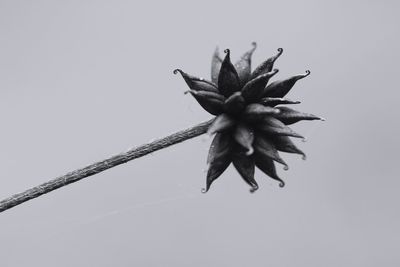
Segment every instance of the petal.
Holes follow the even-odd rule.
[[[246,155],[251,155],[254,151],[252,144],[254,140],[254,135],[253,130],[246,125],[242,123],[239,123],[233,133],[233,136],[234,140],[244,148],[247,149]]]
[[[306,77],[311,73],[308,69],[305,74],[301,74],[293,76],[287,79],[279,81],[276,81],[272,83],[266,87],[263,93],[263,96],[268,97],[284,97],[291,89],[297,81]]]
[[[234,155],[233,153],[232,163],[243,179],[244,181],[252,187],[251,192],[253,192],[257,190],[258,189],[258,185],[255,179],[254,180],[255,166],[254,160],[252,156],[246,156],[245,154],[241,153],[235,153]]]
[[[218,115],[222,113],[223,111],[223,106],[225,99],[223,96],[217,93],[206,91],[198,91],[190,90],[186,92],[190,92],[193,96],[204,109],[208,112],[213,115]]]
[[[252,79],[262,74],[269,72],[273,69],[274,62],[278,59],[281,54],[282,54],[283,50],[282,48],[278,48],[278,53],[275,55],[269,58],[258,66],[253,72],[250,79]]]
[[[264,117],[261,122],[257,124],[257,126],[261,131],[271,135],[276,135],[291,136],[301,138],[305,139],[304,138],[304,137],[297,133],[277,119],[270,116]]]
[[[218,78],[221,66],[222,60],[219,55],[219,50],[217,46],[212,57],[211,68],[211,81],[216,84],[218,84]]]
[[[284,181],[277,175],[275,166],[273,160],[263,154],[258,153],[257,150],[254,154],[255,165],[263,172],[273,179],[278,181],[280,182],[279,186],[282,187],[285,185]]]
[[[230,143],[230,139],[228,135],[217,134],[214,139],[210,148],[209,157],[208,156],[209,165],[206,182],[206,187],[202,192],[207,192],[210,188],[211,184],[225,171],[230,164],[232,160],[231,155]]]
[[[227,49],[224,51],[226,55],[221,65],[221,67],[218,78],[218,88],[221,94],[222,94],[227,97],[231,95],[235,92],[240,91],[240,81],[237,73],[235,68],[231,62],[230,59],[230,51],[231,50]]]
[[[256,135],[255,138],[253,146],[254,146],[255,151],[266,156],[279,163],[283,165],[285,170],[288,170],[288,166],[286,162],[281,158],[277,150],[271,141],[264,137],[260,135]]]
[[[274,144],[275,147],[280,151],[291,153],[298,154],[302,155],[304,160],[306,159],[306,156],[304,152],[297,148],[293,142],[292,142],[288,136],[274,136],[270,138]]]
[[[180,69],[176,69],[172,72],[177,75],[178,71],[182,76],[190,89],[197,91],[208,91],[217,93],[219,92],[216,85],[211,82],[207,81],[202,78],[197,78],[199,77],[192,76],[184,72]]]
[[[214,137],[210,147],[207,160],[207,164],[213,162],[216,158],[220,157],[217,155],[222,154],[229,153],[233,144],[232,143],[232,139],[230,135],[231,134],[223,133],[217,133]]]
[[[250,50],[243,54],[239,61],[234,64],[235,68],[238,74],[242,86],[249,80],[251,73],[251,58],[257,46],[255,42],[253,42],[252,45],[253,46]]]
[[[237,92],[233,94],[228,98],[227,98],[224,104],[224,111],[230,114],[238,114],[242,112],[246,105],[245,101],[241,93],[242,92]]]
[[[252,102],[256,101],[262,96],[264,89],[268,82],[271,77],[275,75],[278,71],[278,69],[274,69],[273,71],[266,73],[260,75],[246,83],[242,90],[242,94],[246,101],[248,102]]]
[[[219,132],[223,132],[228,130],[232,128],[236,123],[236,121],[231,117],[225,113],[220,114],[222,115],[218,115],[210,126],[207,133],[212,134]]]
[[[260,103],[267,106],[273,107],[277,105],[284,104],[298,104],[302,102],[298,101],[293,101],[289,99],[285,98],[281,98],[265,97],[260,100]]]
[[[277,118],[285,124],[288,125],[295,123],[302,120],[324,120],[323,118],[316,116],[312,114],[300,112],[297,111],[287,107],[279,107],[280,113],[276,114],[275,117]]]
[[[280,112],[279,110],[275,108],[269,107],[259,104],[249,104],[245,109],[243,113],[243,117],[248,120],[251,121],[256,121],[261,119],[265,117],[265,116],[272,115],[276,114]]]

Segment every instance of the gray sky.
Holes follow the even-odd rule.
[[[34,1],[0,0],[0,198],[4,198],[54,177],[137,145],[198,123],[211,117],[189,96],[182,93],[187,89],[181,78],[172,74],[174,68],[179,67],[192,74],[209,77],[211,55],[216,45],[231,49],[233,58],[237,58],[256,40],[259,46],[252,59],[255,65],[275,53],[278,47],[284,47],[284,55],[276,62],[282,78],[311,69],[311,76],[299,82],[288,97],[302,102],[298,109],[326,117],[326,122],[305,122],[293,127],[308,138],[308,143],[297,143],[308,155],[307,162],[294,155],[283,155],[291,167],[289,171],[277,170],[287,183],[283,190],[271,179],[257,172],[260,190],[250,195],[247,187],[232,167],[215,183],[209,193],[201,195],[200,190],[205,184],[205,164],[210,138],[203,136],[128,163],[24,204],[0,215],[0,266],[175,266],[387,266],[400,266],[398,247],[400,240],[399,181],[397,172],[400,129],[396,107],[400,95],[397,83],[399,75],[399,5],[397,1],[244,1],[237,3],[231,1]]]

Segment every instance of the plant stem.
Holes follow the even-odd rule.
[[[91,176],[132,160],[146,155],[153,152],[184,141],[196,137],[205,133],[213,120],[210,120],[181,131],[175,133],[168,136],[140,146],[98,162],[92,164],[80,169],[78,169],[44,183],[0,201],[0,212],[4,211],[57,189],[85,178]]]

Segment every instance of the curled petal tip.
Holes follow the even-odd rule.
[[[179,73],[183,74],[182,73],[184,72],[180,69],[176,69],[173,71],[173,75],[174,73],[175,75]]]
[[[275,74],[279,72],[279,69],[274,69],[272,70],[273,74]]]
[[[252,42],[251,45],[253,46],[252,51],[253,53],[254,51],[257,47],[257,43],[256,42]]]
[[[260,188],[256,185],[253,185],[249,191],[251,192],[249,193],[253,193],[259,189]]]
[[[284,181],[280,181],[279,186],[279,187],[283,188],[285,186],[285,182]]]
[[[247,152],[246,153],[245,152],[246,156],[250,156],[251,155],[254,153],[254,148],[253,147],[249,147]]]
[[[277,50],[279,54],[282,54],[283,50],[283,48],[278,48]]]
[[[310,75],[311,71],[309,70],[304,71],[306,72],[306,76],[305,77],[309,75]]]
[[[185,95],[189,93],[194,94],[192,95],[196,95],[198,93],[194,90],[186,90],[188,91],[184,91],[184,93]]]
[[[283,169],[286,171],[289,170],[289,166],[288,165],[284,165]]]
[[[307,158],[305,154],[302,155],[302,160],[306,160]]]
[[[202,188],[201,191],[201,193],[204,193],[202,194],[207,193],[208,190],[206,188]]]
[[[225,49],[224,52],[225,53],[228,55],[230,55],[230,49]]]

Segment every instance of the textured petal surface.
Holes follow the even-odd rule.
[[[235,68],[237,72],[242,86],[249,80],[251,73],[251,58],[257,46],[255,42],[253,42],[252,45],[253,46],[250,50],[243,54],[239,61],[234,64]]]
[[[222,94],[227,97],[238,91],[240,91],[240,80],[235,68],[231,62],[230,57],[230,51],[231,50],[227,49],[225,51],[226,55],[221,65],[221,66],[218,78],[218,88],[221,94]]]
[[[225,100],[225,98],[219,94],[207,91],[198,91],[190,90],[189,93],[191,93],[193,96],[204,109],[208,112],[213,115],[218,115],[222,113]]]
[[[255,151],[266,156],[279,163],[283,165],[284,165],[285,170],[288,170],[288,166],[286,162],[281,158],[277,150],[271,141],[270,141],[262,135],[259,134],[255,136],[255,139],[253,144]]]
[[[302,120],[324,120],[324,119],[312,114],[300,112],[290,108],[286,107],[279,107],[280,113],[276,114],[275,117],[277,118],[285,124],[288,125],[295,123]]]
[[[264,91],[263,96],[266,97],[284,97],[292,88],[297,81],[306,77],[311,73],[308,69],[305,74],[301,74],[293,76],[287,79],[279,81],[276,81],[267,86]]]
[[[242,94],[246,101],[249,102],[254,102],[258,100],[259,100],[263,93],[264,89],[268,82],[271,77],[275,75],[278,71],[279,70],[275,69],[273,71],[263,74],[260,75],[246,83],[242,90]]]
[[[304,137],[294,131],[283,123],[277,119],[270,116],[267,116],[258,124],[257,125],[260,130],[271,135],[280,135],[296,137],[305,139],[304,138]]]
[[[258,66],[252,73],[250,79],[253,79],[258,76],[265,73],[270,72],[273,68],[275,62],[279,57],[282,54],[283,50],[282,48],[278,48],[278,53],[275,55],[269,58]]]
[[[174,70],[174,74],[180,73],[184,79],[190,89],[197,91],[208,91],[217,93],[219,92],[217,87],[214,83],[207,81],[202,78],[199,78],[188,74],[179,69],[175,69],[177,70]]]
[[[232,162],[234,166],[241,176],[245,182],[251,186],[252,187],[251,191],[253,192],[257,190],[258,189],[258,185],[255,179],[254,180],[255,166],[254,160],[252,156],[248,156],[243,153],[234,153],[233,155]]]
[[[306,159],[306,157],[305,153],[295,146],[295,145],[290,139],[288,136],[272,136],[270,137],[275,146],[277,150],[285,152],[299,154],[303,156],[303,159]]]
[[[273,107],[277,105],[286,104],[298,104],[301,102],[299,101],[295,101],[285,98],[279,98],[269,97],[265,97],[260,100],[260,103],[267,106]]]
[[[242,92],[237,92],[233,94],[227,99],[226,100],[224,104],[224,110],[229,114],[237,115],[238,114],[242,112],[246,105],[245,99],[243,97],[241,93]]]
[[[222,62],[222,60],[219,54],[219,49],[220,48],[216,47],[215,51],[212,57],[211,68],[211,81],[216,84],[218,84],[218,78]]]
[[[284,182],[277,174],[276,169],[273,160],[263,154],[260,153],[256,151],[254,154],[255,165],[263,172],[273,179],[278,181],[280,182],[279,186],[282,187],[286,184]]]

